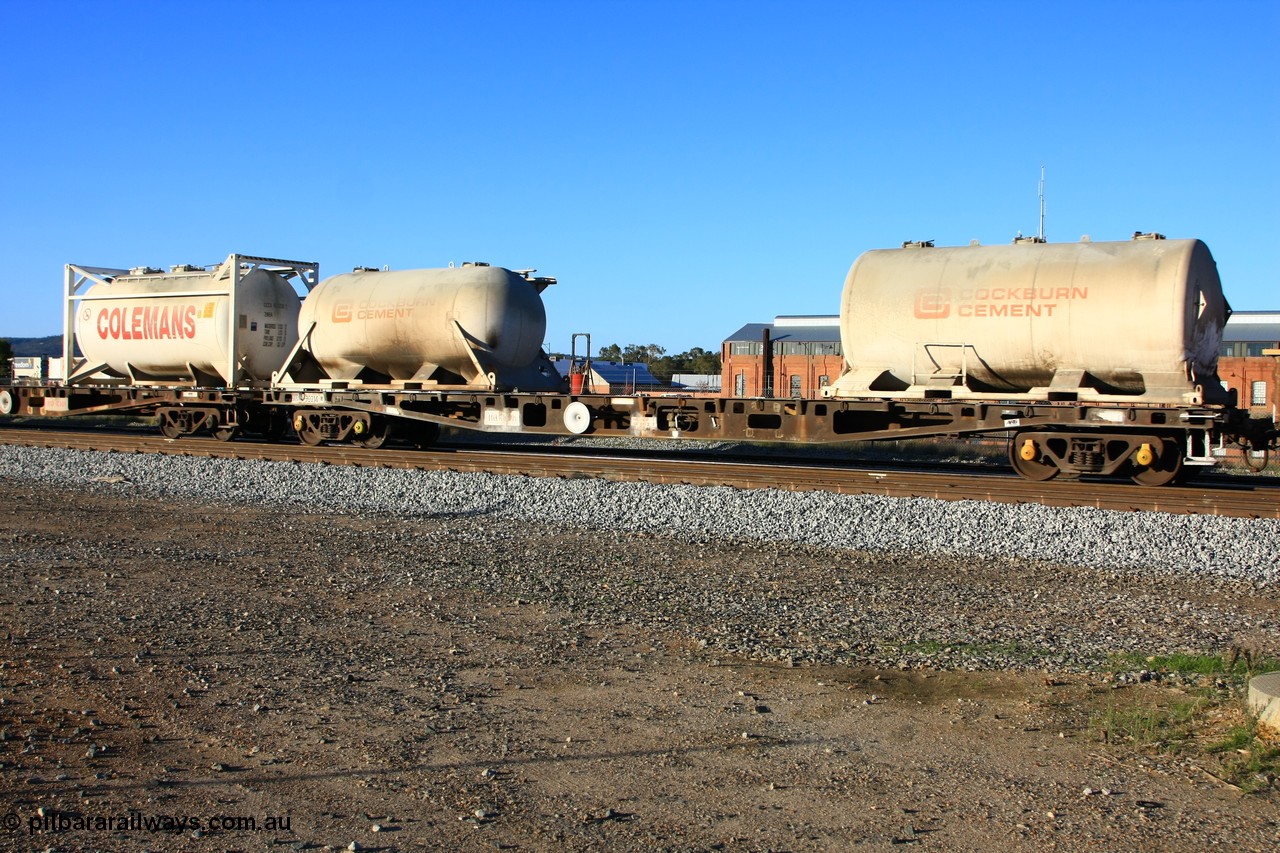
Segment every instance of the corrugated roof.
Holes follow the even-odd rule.
[[[724,339],[726,342],[739,341],[753,341],[758,342],[762,340],[762,333],[765,329],[769,329],[772,333],[773,324],[765,323],[749,323]]]
[[[840,322],[839,315],[777,315],[774,321],[774,327],[838,327]]]
[[[841,338],[838,326],[791,326],[779,328],[775,326],[773,330],[772,339],[778,341],[811,342],[839,342]]]
[[[1280,312],[1250,311],[1237,311],[1229,319],[1224,330],[1223,338],[1225,342],[1280,343]]]
[[[764,330],[768,329],[772,340],[799,342],[840,342],[840,330],[838,325],[789,325],[779,326],[774,323],[749,323],[725,339],[725,342],[761,342]]]
[[[1227,342],[1276,343],[1280,342],[1280,324],[1269,325],[1257,324],[1259,325],[1241,326],[1233,327],[1229,325],[1224,329],[1223,340]]]
[[[708,390],[719,391],[722,387],[722,374],[701,374],[677,373],[672,375],[672,385],[684,387],[693,390]]]

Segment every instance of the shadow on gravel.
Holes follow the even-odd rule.
[[[244,775],[245,771],[237,767],[224,778],[176,779],[168,778],[114,785],[89,786],[82,783],[68,787],[41,787],[41,794],[73,794],[88,793],[100,795],[133,790],[196,788],[229,785],[255,785],[292,784],[298,782],[373,776],[386,777],[408,772],[431,771],[458,771],[547,764],[571,764],[622,759],[639,759],[663,756],[688,756],[704,753],[722,754],[729,750],[748,750],[758,747],[808,747],[826,744],[847,746],[847,739],[833,738],[781,738],[753,734],[748,738],[675,749],[653,749],[593,752],[570,755],[545,755],[445,763],[424,762],[392,768],[357,768],[297,774],[263,775]]]

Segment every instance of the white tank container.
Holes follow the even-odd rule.
[[[297,341],[297,316],[301,300],[286,279],[270,271],[256,268],[239,275],[235,291],[235,326],[233,335],[230,322],[232,277],[224,265],[211,272],[198,268],[176,267],[173,272],[137,270],[86,289],[76,312],[75,337],[88,364],[105,365],[112,372],[139,382],[187,381],[204,382],[216,379],[227,384],[268,381]],[[236,369],[229,367],[234,349]]]
[[[298,319],[305,348],[329,377],[336,380],[355,380],[365,369],[398,380],[489,386],[488,375],[493,373],[499,384],[530,389],[558,386],[559,376],[529,371],[545,362],[541,349],[547,318],[539,290],[549,279],[530,279],[504,268],[469,264],[454,268],[389,271],[366,270],[335,276],[322,281],[305,299]]]
[[[912,247],[866,252],[855,261],[846,279],[841,308],[841,337],[847,370],[829,393],[837,397],[889,392],[918,393],[924,388],[955,388],[954,396],[965,393],[1030,394],[1051,398],[1054,392],[1140,397],[1182,403],[1209,402],[1222,394],[1215,370],[1228,309],[1215,263],[1206,245],[1198,240],[1135,239],[1129,242],[1033,243],[953,248]]]

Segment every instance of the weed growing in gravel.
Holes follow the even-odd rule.
[[[1247,792],[1264,790],[1274,783],[1280,772],[1280,744],[1261,738],[1255,724],[1233,726],[1222,741],[1205,746],[1206,753],[1217,756],[1228,780],[1239,780],[1234,783]]]
[[[1265,657],[1247,657],[1238,653],[1224,660],[1223,656],[1179,653],[1155,656],[1147,656],[1133,652],[1112,655],[1107,662],[1107,669],[1113,672],[1140,670],[1173,673],[1191,673],[1203,675],[1218,675],[1249,678],[1257,673],[1280,670],[1280,659]]]
[[[1145,747],[1172,754],[1182,754],[1194,739],[1194,721],[1204,710],[1209,700],[1205,696],[1183,701],[1179,701],[1163,707],[1135,704],[1130,707],[1119,707],[1113,697],[1102,714],[1093,721],[1093,729],[1105,743],[1127,743],[1137,747]]]
[[[978,659],[999,658],[1019,663],[1033,663],[1051,658],[1054,653],[1050,650],[1031,646],[1016,642],[995,643],[948,642],[939,640],[925,639],[902,644],[896,648],[899,655],[957,658],[974,658]]]
[[[1214,677],[1213,684],[1188,689],[1181,698],[1167,699],[1153,698],[1148,694],[1136,696],[1125,706],[1112,691],[1105,708],[1092,716],[1090,727],[1095,736],[1108,744],[1182,757],[1213,776],[1248,793],[1267,790],[1280,781],[1280,743],[1257,726],[1257,720],[1246,711],[1247,680],[1256,672],[1280,669],[1280,661],[1270,658],[1224,659],[1220,656],[1176,654],[1161,656],[1116,655],[1110,660],[1114,671],[1141,669],[1154,672],[1187,673]]]

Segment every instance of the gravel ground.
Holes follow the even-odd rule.
[[[699,539],[708,537],[791,542],[828,548],[1054,561],[1063,565],[1230,578],[1266,586],[1280,578],[1280,520],[1254,520],[962,501],[666,485],[437,472],[334,468],[259,461],[228,461],[153,455],[135,456],[0,446],[0,475],[64,484],[128,482],[126,488],[159,497],[218,499],[342,512],[491,514],[505,519],[554,524],[585,524],[602,529],[665,533]]]
[[[1098,739],[1098,721],[1116,709],[1184,701],[1190,682],[1139,669],[1110,673],[1114,655],[1280,653],[1276,522],[872,498],[5,448],[0,448],[0,618],[0,791],[25,831],[0,836],[0,849],[480,849],[771,850],[898,849],[903,843],[941,849],[1273,849],[1280,840],[1280,803],[1274,790],[1246,797],[1186,757],[1113,749]],[[202,815],[206,828],[135,838],[25,832],[37,812],[85,815],[139,812]],[[291,827],[269,835],[207,830],[211,814],[291,815]]]

